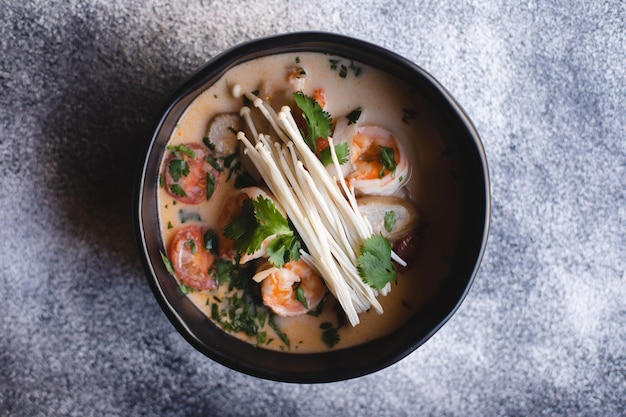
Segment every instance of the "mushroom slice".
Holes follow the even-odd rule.
[[[393,242],[413,231],[417,226],[419,219],[417,207],[411,202],[405,199],[394,196],[367,196],[356,199],[361,214],[365,216],[371,225],[375,234],[380,233],[391,242]]]
[[[220,113],[213,117],[209,125],[207,136],[210,142],[214,144],[216,155],[224,157],[235,153],[238,149],[238,143],[236,137],[237,132],[242,129],[242,118],[236,113]]]

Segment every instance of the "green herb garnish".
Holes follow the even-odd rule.
[[[172,178],[175,183],[182,177],[180,176],[185,176],[189,175],[190,171],[189,164],[188,166],[187,162],[181,159],[172,159],[169,164],[169,171]]]
[[[180,157],[182,153],[183,154],[186,155],[190,158],[194,158],[195,157],[195,153],[192,149],[187,146],[183,144],[178,144],[180,145],[171,145],[167,146],[167,150],[171,151],[171,152]]]
[[[215,177],[209,173],[207,173],[206,176],[206,200],[209,200],[215,191],[216,181]]]
[[[403,111],[402,121],[406,124],[408,124],[410,120],[412,120],[416,118],[418,113],[415,109],[409,108],[404,108]]]
[[[288,347],[290,346],[290,342],[287,335],[284,332],[283,333],[275,322],[274,317],[276,316],[272,315],[271,314],[268,324],[275,332],[284,344]]]
[[[209,229],[203,234],[204,247],[206,250],[214,254],[218,254],[218,243],[219,239],[217,234],[213,229]]]
[[[381,151],[380,156],[380,160],[383,166],[383,168],[389,171],[394,172],[396,168],[396,162],[394,158],[394,152],[393,148],[381,146],[379,146]]]
[[[302,110],[303,116],[307,125],[307,129],[306,134],[303,135],[308,147],[315,153],[317,153],[317,147],[316,143],[318,138],[326,139],[330,136],[332,129],[332,120],[328,112],[324,111],[316,100],[300,92],[294,93],[294,98],[297,106]]]
[[[186,194],[182,187],[178,184],[170,184],[169,187],[172,192],[173,193],[178,196],[180,197],[184,197],[187,195]]]
[[[291,259],[295,260],[299,259],[299,251],[301,247],[300,239],[289,225],[288,221],[276,207],[272,200],[260,196],[255,200],[247,199],[243,202],[241,214],[224,228],[224,235],[234,241],[233,247],[241,254],[251,254],[259,250],[263,241],[269,236],[277,235],[268,247],[269,262],[276,267],[282,267],[284,263]]]
[[[171,275],[175,275],[175,273],[170,260],[169,259],[163,252],[160,252],[161,257],[166,269]]]
[[[358,120],[360,118],[362,111],[361,107],[359,107],[349,113],[346,117],[348,120],[348,125],[355,124]]]
[[[299,286],[296,290],[296,298],[307,310],[308,308],[308,304],[307,300],[305,296],[304,290],[303,288]]]
[[[357,269],[363,281],[375,289],[381,290],[387,283],[397,279],[397,272],[391,261],[391,245],[387,239],[380,234],[375,234],[364,241],[361,250],[361,254],[357,259]]]
[[[348,161],[349,149],[347,143],[342,143],[340,144],[334,145],[335,153],[336,153],[339,164],[343,164]],[[322,150],[319,155],[319,158],[323,165],[326,166],[333,164],[330,146],[328,146]]]
[[[392,210],[385,212],[384,219],[384,227],[387,232],[391,232],[391,231],[395,225],[396,221],[396,212]]]

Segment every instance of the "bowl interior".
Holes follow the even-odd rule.
[[[164,312],[189,343],[210,358],[233,369],[252,375],[273,380],[293,382],[326,382],[347,379],[371,373],[397,362],[428,340],[454,313],[464,298],[476,273],[486,242],[489,220],[489,183],[485,155],[478,134],[466,114],[445,89],[431,76],[416,65],[389,51],[365,42],[342,36],[325,33],[295,33],[253,41],[240,45],[217,56],[195,74],[175,92],[164,110],[146,150],[136,185],[135,223],[140,254],[152,289]],[[459,177],[462,184],[463,212],[457,253],[450,274],[441,284],[432,299],[396,332],[384,338],[346,349],[314,354],[294,354],[256,348],[229,335],[216,326],[181,293],[176,282],[168,273],[161,259],[161,252],[165,252],[160,236],[157,209],[157,183],[160,164],[168,139],[178,120],[189,104],[203,91],[215,82],[231,67],[255,58],[280,53],[301,51],[329,53],[369,64],[403,79],[419,92],[445,121],[459,154]]]

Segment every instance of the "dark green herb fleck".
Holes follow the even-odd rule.
[[[396,212],[392,210],[385,212],[384,219],[384,227],[387,232],[391,232],[396,223]]]
[[[346,116],[348,120],[348,125],[355,124],[358,120],[362,112],[362,111],[361,107],[359,107],[357,108],[351,112]]]

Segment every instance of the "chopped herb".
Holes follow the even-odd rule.
[[[300,63],[300,59],[299,56],[296,56],[295,59],[295,63],[298,64]]]
[[[387,232],[391,232],[396,223],[396,212],[392,210],[385,212],[384,219],[384,227]]]
[[[261,345],[266,343],[267,336],[267,332],[263,331],[262,332],[258,332],[256,336],[257,341],[258,342],[256,343]]]
[[[180,176],[185,176],[189,175],[190,171],[189,164],[188,166],[187,162],[181,159],[172,159],[169,164],[169,171],[172,178],[175,183],[182,177]]]
[[[391,245],[387,239],[380,234],[375,234],[365,240],[361,249],[361,254],[357,259],[357,269],[363,281],[375,289],[381,290],[387,283],[397,279],[397,273],[391,261]]]
[[[325,330],[333,327],[333,324],[329,322],[324,322],[319,325],[320,329]]]
[[[361,115],[362,111],[361,107],[359,107],[352,111],[346,116],[348,120],[348,125],[355,124],[358,120]]]
[[[238,157],[238,153],[236,152],[233,153],[223,158],[223,166],[226,168],[230,168],[233,161]]]
[[[360,76],[362,71],[362,67],[355,65],[354,61],[350,60],[349,66],[344,65],[340,59],[329,59],[330,64],[330,68],[333,72],[338,70],[340,78],[346,78],[350,69],[356,77]]]
[[[181,145],[171,145],[167,146],[167,150],[169,150],[178,156],[181,156],[181,154],[187,155],[190,159],[195,157],[195,152],[190,148],[183,144],[179,144]]]
[[[176,184],[170,184],[169,187],[172,192],[173,193],[178,196],[181,197],[185,197],[186,195],[185,191],[184,191],[180,185]],[[176,204],[175,201],[171,204]]]
[[[217,234],[214,230],[210,229],[208,229],[204,234],[203,236],[204,244],[205,249],[210,252],[214,254],[218,254],[218,241],[219,239]]]
[[[260,326],[263,327],[265,324],[266,319],[268,315],[267,310],[263,309],[259,309],[261,310],[257,311],[257,320]]]
[[[194,254],[197,252],[197,248],[196,243],[194,239],[190,239],[184,242],[184,246],[189,247],[191,253]]]
[[[237,134],[237,130],[234,127],[230,126],[229,125],[228,129],[230,132],[236,135]]]
[[[349,149],[347,143],[342,143],[340,144],[334,145],[335,153],[336,153],[339,164],[343,164],[348,161]],[[319,156],[320,160],[323,164],[325,166],[331,165],[333,162],[331,153],[329,145],[321,151]]]
[[[209,270],[209,275],[215,280],[217,285],[219,285],[223,283],[230,282],[232,276],[233,276],[239,271],[236,271],[236,267],[231,261],[221,258],[216,258],[214,262],[211,266]]]
[[[163,175],[161,174],[159,174],[158,181],[159,187],[163,187]]]
[[[220,318],[219,307],[217,304],[212,304],[211,309],[211,318],[217,322],[219,323],[220,322]]]
[[[418,113],[415,109],[409,108],[404,108],[403,110],[403,114],[402,121],[406,124],[408,124],[410,120],[412,120],[416,118],[418,114]]]
[[[234,248],[241,254],[251,254],[260,249],[262,242],[269,236],[276,235],[276,237],[268,247],[269,262],[279,268],[290,259],[299,260],[299,251],[301,246],[299,237],[295,234],[288,221],[278,210],[272,200],[260,196],[255,200],[247,199],[243,202],[241,214],[224,228],[224,235],[234,241]]]
[[[317,317],[321,314],[323,310],[324,302],[326,300],[325,296],[320,303],[318,305],[315,310],[308,311],[306,314],[312,316]]]
[[[298,287],[296,290],[296,298],[307,310],[308,308],[308,304],[307,300],[305,296],[304,290],[302,287],[298,286]]]
[[[244,188],[255,185],[256,181],[254,179],[247,171],[242,171],[235,179],[235,184],[234,182],[235,187],[239,189]]]
[[[284,344],[288,347],[290,346],[290,342],[286,334],[280,330],[274,319],[275,315],[271,315],[268,324],[275,332]]]
[[[212,96],[216,99],[219,97],[217,96],[219,95],[215,94]]]
[[[357,66],[353,63],[355,62],[351,60],[349,68],[352,70],[355,76],[356,77],[357,77],[361,74],[362,68],[363,67]]]
[[[325,344],[329,347],[331,348],[333,347],[339,342],[340,338],[338,332],[336,328],[327,328],[329,329],[325,329],[322,333],[322,339]]]
[[[171,275],[175,275],[174,269],[173,268],[171,262],[163,252],[160,252],[161,257],[166,269]]]
[[[207,173],[206,176],[206,200],[209,200],[215,191],[216,181],[215,177],[209,173]]]
[[[206,136],[202,138],[202,142],[212,151],[215,151],[216,147],[216,145]]]
[[[396,168],[396,163],[394,157],[394,150],[389,147],[380,146],[380,160],[384,168],[389,171],[394,172]]]
[[[219,172],[221,172],[223,171],[223,167],[221,166],[216,158],[210,155],[209,155],[205,157],[205,161],[210,165],[216,170]]]
[[[173,227],[172,223],[170,222],[172,221],[168,221],[167,225],[167,229],[172,229]]]
[[[244,95],[243,98],[244,105],[248,106],[252,105],[252,102],[248,99],[246,95]],[[258,89],[253,91],[250,93],[258,97],[259,95],[259,91]]]
[[[179,288],[183,294],[188,294],[195,291],[194,290],[194,289],[181,282],[179,285]]]
[[[345,65],[341,65],[340,67],[339,76],[342,78],[346,78],[347,76],[347,67]]]

